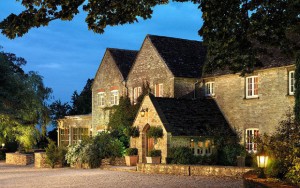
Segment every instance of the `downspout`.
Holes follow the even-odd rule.
[[[194,97],[192,98],[196,99],[196,85],[200,82],[197,80],[194,84]]]

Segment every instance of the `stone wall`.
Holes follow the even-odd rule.
[[[129,90],[128,93],[133,102],[133,87],[142,87],[145,82],[148,82],[152,93],[154,93],[155,84],[163,84],[163,97],[174,97],[174,78],[172,74],[169,70],[167,66],[156,50],[153,46],[148,37],[147,36],[137,57],[133,66],[129,73],[127,81],[127,85]]]
[[[196,176],[227,176],[231,177],[242,178],[243,174],[254,169],[250,168],[242,167],[218,166],[207,166],[185,165],[163,164],[145,164],[141,163],[137,164],[137,171],[153,174],[170,174],[175,175]]]
[[[110,111],[105,109],[105,107],[110,107],[111,105],[110,99],[112,90],[119,90],[119,97],[124,95],[126,93],[126,89],[123,83],[124,79],[112,56],[109,51],[106,51],[95,77],[94,82],[92,88],[92,118],[93,134],[97,134],[97,131],[107,129],[107,125],[109,121],[109,115]],[[97,96],[99,92],[104,92],[105,106],[100,106],[97,101]]]
[[[33,164],[34,162],[34,155],[32,154],[28,154],[12,153],[6,153],[6,164],[21,165],[26,165]]]
[[[149,96],[146,96],[142,104],[142,108],[146,109],[147,107],[148,111],[147,113],[146,111],[145,117],[141,117],[140,112],[137,116],[133,125],[133,126],[138,127],[138,128],[140,132],[140,136],[137,138],[131,138],[130,141],[130,147],[132,148],[136,148],[138,149],[139,161],[142,162],[146,162],[147,148],[147,132],[150,126],[162,127],[163,131],[163,135],[164,134],[163,138],[159,138],[154,145],[154,149],[158,149],[161,150],[162,154],[161,162],[166,163],[167,152],[168,138],[167,140],[168,134],[163,126],[162,120],[160,118],[153,105]]]
[[[293,70],[293,67],[278,67],[280,68],[275,68],[256,71],[252,74],[258,77],[258,98],[246,99],[245,92],[246,78],[242,77],[237,74],[224,75],[213,78],[205,78],[205,81],[215,81],[215,99],[231,126],[235,128],[239,131],[243,131],[248,128],[259,128],[260,133],[271,133],[275,131],[275,128],[283,118],[289,108],[292,110],[294,105],[294,96],[288,96],[288,71]]]
[[[180,97],[189,98],[197,98],[198,94],[199,96],[199,91],[200,91],[198,79],[194,78],[178,78],[177,76],[174,80],[174,97],[176,98]]]
[[[109,158],[103,159],[101,161],[101,165],[106,165],[121,166],[126,166],[125,157],[120,157],[113,159]]]

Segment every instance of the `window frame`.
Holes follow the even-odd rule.
[[[258,87],[259,81],[258,76],[249,76],[245,78],[246,80],[246,89],[245,87],[246,97],[247,99],[256,98],[260,97],[259,96],[259,92],[258,94],[259,89]],[[251,83],[249,82],[249,79],[251,79]],[[250,83],[251,85],[251,88],[249,88],[249,87]],[[251,93],[249,95],[249,89]],[[254,80],[257,79],[256,81]],[[255,93],[256,90],[256,95]]]
[[[288,75],[288,79],[289,83],[288,81],[289,89],[289,93],[288,91],[289,95],[294,95],[295,87],[295,71],[289,71]]]
[[[155,84],[155,89],[154,94],[155,92],[155,97],[163,97],[163,84],[161,83],[159,84]]]
[[[215,83],[213,82],[206,82],[205,85],[205,96],[215,96],[215,89],[214,86],[215,88]]]
[[[256,139],[259,135],[259,128],[249,128],[245,130],[245,147],[247,152],[250,153],[257,153],[257,147],[258,143],[253,139]],[[247,133],[250,132],[252,133],[250,134],[249,134]],[[249,139],[249,135],[252,137],[250,138]]]
[[[137,99],[139,98],[140,95],[141,97],[142,89],[141,87],[134,87],[133,90],[133,101],[135,105],[137,103]]]
[[[119,91],[117,90],[112,90],[111,93],[110,100],[110,104],[113,105],[118,105],[119,103]]]
[[[97,104],[100,106],[105,106],[105,92],[98,92],[97,95]]]

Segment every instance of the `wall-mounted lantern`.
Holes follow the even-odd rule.
[[[257,154],[257,164],[259,169],[260,167],[260,173],[258,177],[261,178],[266,178],[266,176],[264,172],[264,168],[268,167],[267,166],[268,161],[268,157],[264,151],[263,148],[261,152]]]
[[[143,107],[141,111],[140,110],[141,117],[145,117],[146,112],[148,112],[148,108],[143,109]]]

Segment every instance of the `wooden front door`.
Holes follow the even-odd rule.
[[[148,139],[147,144],[147,151],[148,149],[147,153],[148,155],[150,151],[154,149],[154,138],[146,138]]]

